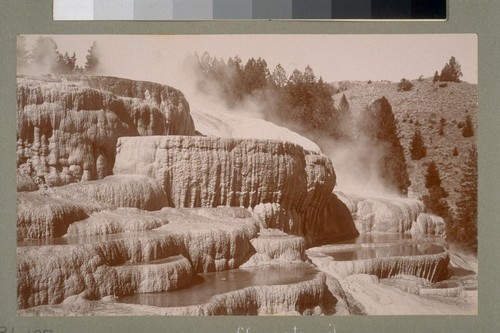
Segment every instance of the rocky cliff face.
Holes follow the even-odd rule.
[[[19,190],[29,190],[34,188],[33,181],[39,187],[44,185],[55,186],[83,180],[101,179],[111,173],[115,159],[116,139],[122,136],[179,134],[194,135],[194,126],[189,111],[189,105],[180,91],[160,84],[107,77],[74,76],[42,76],[36,77],[17,78],[17,165],[21,180]]]
[[[142,174],[159,180],[174,207],[216,207],[220,205],[249,207],[253,208],[259,204],[276,203],[281,217],[280,229],[293,234],[303,235],[308,243],[315,243],[323,238],[324,223],[333,223],[325,218],[325,208],[330,198],[335,182],[335,174],[330,160],[325,156],[305,150],[298,145],[282,141],[250,139],[229,139],[202,137],[169,136],[153,137],[126,137],[118,139],[117,156],[114,169],[114,174]]]

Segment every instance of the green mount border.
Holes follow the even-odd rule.
[[[1,91],[0,134],[1,157],[0,162],[1,210],[0,235],[0,332],[141,332],[198,332],[202,333],[243,332],[247,333],[274,332],[278,333],[389,332],[500,332],[498,289],[500,243],[497,239],[500,234],[498,195],[500,180],[496,167],[500,165],[499,132],[496,125],[500,124],[499,99],[500,64],[497,59],[500,52],[500,25],[497,17],[500,12],[500,2],[496,0],[461,0],[449,1],[449,20],[441,22],[341,22],[229,21],[154,22],[132,21],[52,22],[52,1],[28,0],[3,0],[0,11],[1,67],[2,87]],[[420,34],[445,33],[477,33],[479,45],[479,223],[479,316],[411,316],[287,317],[218,317],[208,318],[186,317],[79,317],[75,318],[17,317],[16,312],[15,236],[16,202],[15,170],[16,104],[15,80],[16,70],[16,34],[224,34],[295,34],[299,33],[328,34],[358,34],[405,33]]]

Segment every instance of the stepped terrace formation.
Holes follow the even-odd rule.
[[[379,308],[395,313],[407,311],[411,304],[422,307],[420,313],[470,313],[469,303],[458,301],[474,288],[473,271],[461,268],[464,261],[446,247],[443,219],[425,213],[421,202],[413,199],[368,197],[358,194],[335,192],[336,176],[332,162],[314,144],[299,136],[277,128],[285,137],[238,138],[225,136],[223,128],[238,122],[236,116],[221,127],[214,116],[196,116],[199,121],[210,119],[211,124],[197,128],[216,129],[221,137],[196,135],[187,100],[180,91],[163,85],[108,77],[76,76],[41,76],[18,78],[17,298],[19,315],[241,315],[278,314],[313,315],[380,314]],[[402,306],[395,309],[385,305],[385,297]],[[460,278],[453,280],[453,272],[461,272]]]

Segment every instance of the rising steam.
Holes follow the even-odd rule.
[[[279,117],[276,112],[270,112],[270,109],[279,104],[279,96],[270,90],[261,91],[255,95],[247,95],[234,105],[230,105],[221,97],[224,93],[219,85],[212,81],[204,81],[201,88],[202,74],[191,56],[174,60],[165,58],[160,52],[153,52],[140,58],[132,54],[124,58],[120,46],[99,44],[99,48],[92,44],[93,56],[99,61],[88,74],[126,77],[132,79],[153,81],[170,85],[182,91],[189,102],[197,129],[202,133],[212,131],[216,135],[237,137],[253,135],[257,138],[277,138],[296,142],[311,150],[317,150],[317,143],[324,154],[331,158],[337,175],[337,190],[374,195],[395,195],[396,191],[388,188],[381,179],[381,159],[386,152],[384,145],[377,143],[358,132],[357,140],[334,140],[330,137],[309,133],[299,126]],[[22,36],[18,38],[18,74],[43,74],[53,72],[58,53],[54,40],[49,37],[39,37],[34,43],[30,54],[26,50],[26,40]],[[289,128],[297,133],[282,129],[277,126],[270,126],[264,121],[270,121]],[[306,138],[312,138],[315,144]]]

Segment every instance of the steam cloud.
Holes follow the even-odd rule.
[[[191,56],[183,56],[175,61],[163,58],[162,53],[151,53],[147,58],[135,59],[136,63],[124,63],[120,56],[119,48],[115,45],[100,44],[94,51],[96,56],[99,60],[99,65],[92,74],[99,75],[108,75],[140,80],[148,80],[170,85],[182,91],[189,102],[192,110],[202,110],[217,117],[234,116],[240,116],[275,121],[288,127],[305,137],[312,137],[311,133],[302,133],[291,123],[286,123],[284,119],[273,119],[269,117],[269,109],[275,100],[276,95],[265,91],[265,98],[257,98],[257,96],[247,96],[235,106],[229,106],[221,97],[221,91],[219,85],[206,81],[202,92],[197,83],[201,80],[200,71],[195,65]],[[376,196],[395,196],[396,192],[385,187],[380,177],[380,162],[385,150],[383,146],[374,144],[371,140],[359,134],[358,140],[350,142],[337,141],[327,137],[314,137],[313,141],[320,146],[324,154],[331,158],[337,175],[337,181],[336,190],[366,194]],[[46,41],[42,43],[36,43],[36,48],[31,53],[31,58],[37,60],[23,65],[19,58],[18,50],[18,75],[51,73],[51,66],[56,60],[57,55],[52,44]],[[24,41],[18,39],[18,48],[23,45]],[[255,128],[256,137],[259,137],[259,128]],[[134,61],[134,55],[126,59]]]

